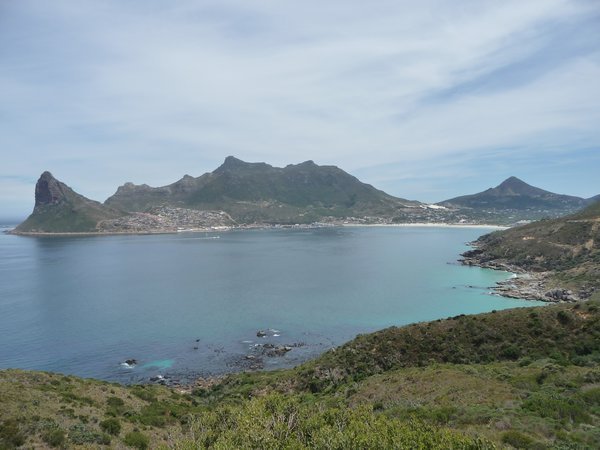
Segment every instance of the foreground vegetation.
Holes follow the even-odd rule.
[[[125,386],[55,374],[10,370],[0,371],[0,448],[82,448],[97,447],[128,448],[363,448],[600,448],[600,303],[588,302],[487,313],[388,329],[358,338],[318,359],[291,370],[231,375],[210,387],[184,391],[160,386]]]

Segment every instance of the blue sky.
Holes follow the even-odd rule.
[[[126,181],[164,186],[187,174],[198,176],[217,167],[227,155],[281,166],[310,159],[320,164],[333,164],[396,196],[432,202],[493,187],[512,174],[551,191],[587,197],[600,193],[600,2],[593,0],[418,1],[306,0],[299,2],[267,0],[163,1],[0,0],[0,217],[23,217],[31,211],[36,178],[46,169],[87,197],[103,201]]]

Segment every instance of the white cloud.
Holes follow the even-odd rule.
[[[83,2],[62,0],[53,3],[24,1],[4,6],[4,28],[0,9],[0,94],[3,100],[0,109],[0,148],[6,149],[5,172],[29,176],[47,168],[65,173],[66,180],[99,198],[107,197],[124,180],[164,184],[186,173],[197,175],[212,168],[228,154],[280,165],[310,159],[354,170],[404,161],[425,162],[431,158],[455,158],[457,154],[524,144],[557,147],[578,139],[590,146],[599,144],[600,62],[592,50],[562,57],[543,53],[558,29],[594,30],[589,21],[600,12],[593,2],[551,0],[450,2],[268,1]],[[493,89],[486,88],[486,79],[515,64],[515,72],[548,58],[558,58],[553,69],[515,84],[501,82]],[[407,176],[399,171],[385,176]],[[589,39],[600,40],[592,30]]]

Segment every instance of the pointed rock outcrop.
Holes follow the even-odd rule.
[[[18,234],[37,233],[62,233],[85,232],[96,232],[99,221],[120,217],[127,214],[89,199],[77,193],[68,186],[58,180],[49,172],[45,170],[37,181],[35,189],[35,205],[32,214],[13,231]]]
[[[62,183],[55,179],[51,173],[47,171],[44,171],[36,183],[35,192],[35,206],[58,204],[65,199],[65,193],[62,186]]]

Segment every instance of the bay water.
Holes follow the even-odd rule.
[[[0,234],[0,367],[45,370],[128,383],[142,381],[159,374],[180,377],[205,376],[246,369],[257,344],[287,345],[293,348],[283,356],[261,358],[264,369],[290,367],[361,334],[390,326],[540,303],[492,296],[489,288],[512,274],[458,265],[459,254],[468,248],[466,243],[491,230],[482,228],[418,227],[338,227],[334,228],[245,230],[210,233],[68,237],[24,237]],[[126,359],[138,360],[134,368],[123,364]],[[257,337],[258,330],[266,330],[267,337]]]

